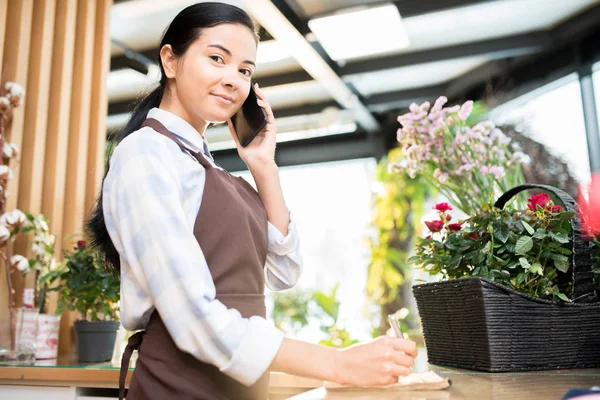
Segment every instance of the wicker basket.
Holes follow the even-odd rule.
[[[590,244],[583,239],[580,221],[576,216],[572,221],[571,241],[573,254],[573,294],[571,303],[557,303],[532,297],[483,278],[469,278],[417,285],[413,289],[422,323],[425,342],[430,363],[493,372],[554,369],[565,368],[585,368],[600,367],[600,304],[597,299],[589,248]],[[500,197],[494,206],[501,208],[517,193],[530,189],[541,189],[555,194],[569,211],[575,211],[577,206],[572,198],[563,191],[549,186],[528,184],[515,187]]]

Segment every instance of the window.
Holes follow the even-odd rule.
[[[336,283],[340,283],[337,295],[340,302],[339,318],[354,337],[361,339],[369,338],[371,330],[370,324],[363,316],[366,298],[365,291],[368,266],[370,262],[370,252],[366,237],[372,216],[372,196],[371,187],[377,162],[373,159],[360,159],[356,160],[280,168],[280,177],[287,205],[293,213],[300,236],[300,244],[304,262],[304,272],[297,286],[303,288],[330,291]],[[317,341],[322,338],[318,321],[311,321],[309,328],[301,332],[299,336],[303,340]],[[254,185],[250,172],[242,172],[234,174],[243,177]]]
[[[568,165],[574,178],[581,183],[586,183],[590,181],[590,169],[585,126],[579,80],[575,73],[552,83],[500,106],[491,112],[491,117],[497,124],[506,123],[515,123],[524,127],[524,132],[533,139],[545,145],[549,151],[563,159]]]

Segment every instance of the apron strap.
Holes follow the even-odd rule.
[[[190,149],[186,146],[171,132],[159,121],[153,118],[148,118],[143,122],[142,127],[147,126],[151,128],[157,132],[169,138],[175,142],[182,150],[187,152],[194,156],[202,166],[206,169],[212,168],[212,165],[206,159],[202,152],[197,152]],[[208,149],[205,143],[203,145],[206,152]],[[206,157],[212,158],[209,153]]]
[[[127,374],[129,368],[129,364],[131,356],[134,350],[138,350],[142,342],[143,336],[145,333],[145,331],[139,331],[130,337],[122,357],[120,370],[119,381],[119,400],[123,400],[125,393],[125,382]]]

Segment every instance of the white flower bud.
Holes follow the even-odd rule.
[[[9,231],[5,225],[0,225],[0,244],[4,244],[10,237],[11,236],[11,232]]]
[[[8,180],[12,179],[13,174],[11,169],[6,165],[0,165],[0,180]]]
[[[11,266],[24,273],[29,272],[30,266],[29,267],[29,262],[26,258],[21,255],[15,255],[11,257]]]
[[[11,211],[0,216],[0,224],[6,226],[6,227],[14,230],[23,226],[27,222],[26,215],[21,211],[17,209]]]
[[[19,150],[17,145],[13,143],[4,143],[3,148],[3,155],[5,158],[9,158],[9,159],[17,156],[19,152]]]

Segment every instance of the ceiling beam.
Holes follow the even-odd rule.
[[[446,11],[451,9],[493,2],[499,0],[437,0],[433,1],[417,0],[401,0],[393,2],[398,9],[402,18],[407,18],[440,11]]]
[[[290,48],[294,49],[294,56],[298,62],[313,78],[327,89],[331,95],[342,107],[351,111],[357,123],[366,131],[372,133],[377,132],[380,128],[379,123],[360,100],[358,96],[354,93],[305,38],[270,0],[243,0],[246,8],[254,18],[278,40]]]
[[[379,158],[386,154],[386,148],[383,135],[373,135],[360,131],[353,133],[287,142],[278,143],[275,158],[278,166],[282,167],[287,166],[311,164],[315,163],[346,160],[371,157]],[[213,153],[215,160],[220,166],[229,171],[244,171],[248,169],[234,149],[219,151]]]

